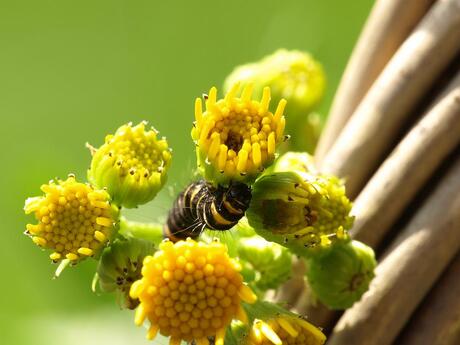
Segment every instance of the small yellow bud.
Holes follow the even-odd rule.
[[[146,129],[146,121],[134,126],[130,123],[122,126],[112,135],[108,135],[105,139],[105,143],[98,149],[91,148],[93,155],[91,167],[88,173],[88,180],[100,188],[107,188],[115,204],[130,208],[146,203],[154,198],[166,181],[166,174],[170,164],[171,152],[165,138],[158,139],[156,129]],[[100,218],[99,222],[108,222]]]

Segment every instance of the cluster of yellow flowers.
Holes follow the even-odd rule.
[[[277,151],[285,139],[286,115],[287,101],[279,95],[287,95],[301,112],[310,111],[319,101],[323,92],[324,82],[321,66],[308,55],[297,52],[280,51],[258,66],[259,76],[233,83],[223,98],[218,100],[217,90],[214,86],[205,97],[205,110],[200,97],[195,101],[195,120],[191,135],[196,145],[197,166],[204,180],[191,184],[177,199],[174,207],[182,209],[170,213],[164,233],[162,227],[126,221],[120,214],[121,208],[133,208],[151,201],[165,184],[172,154],[165,138],[159,138],[156,130],[145,123],[123,125],[98,148],[89,145],[92,157],[87,183],[78,182],[73,174],[65,180],[56,179],[40,187],[44,195],[27,199],[24,210],[35,215],[37,223],[26,225],[26,232],[39,247],[52,250],[50,256],[53,262],[61,262],[56,275],[67,265],[89,257],[99,261],[92,287],[107,292],[117,292],[126,308],[135,309],[135,324],[139,326],[148,321],[147,339],[154,339],[158,334],[169,337],[169,344],[220,345],[323,345],[326,336],[315,326],[275,304],[261,301],[266,291],[278,287],[289,278],[293,252],[311,260],[313,287],[325,293],[316,293],[331,305],[340,307],[356,301],[367,288],[375,262],[372,251],[350,241],[345,231],[352,226],[351,203],[345,193],[343,182],[335,177],[322,175],[315,170],[311,155],[290,152],[278,158]],[[215,230],[227,230],[242,219],[240,231],[222,241],[204,237],[199,240],[175,238],[174,242],[164,237],[193,228],[201,231],[206,226]],[[332,287],[341,286],[358,274],[366,281],[346,296],[331,288],[322,288],[330,282],[321,271],[321,265],[348,269],[352,274],[337,273],[342,281],[331,283]],[[276,108],[270,109],[271,94],[270,87],[261,87],[262,75],[270,76],[269,84],[275,92]],[[305,246],[319,249],[314,261]],[[234,324],[243,324],[243,332],[236,335]],[[365,265],[357,264],[362,255],[370,258]],[[337,239],[341,246],[333,246]]]

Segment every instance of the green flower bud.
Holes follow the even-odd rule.
[[[342,241],[334,243],[331,247],[322,250],[316,255],[311,257],[308,262],[308,266],[307,277],[313,292],[321,302],[330,308],[335,309],[346,309],[352,306],[368,289],[370,283],[374,276],[374,270],[377,264],[373,250],[368,246],[358,241]]]
[[[87,175],[90,182],[100,188],[106,187],[115,204],[130,208],[136,207],[153,199],[166,181],[166,173],[169,167],[171,159],[171,152],[165,138],[157,139],[158,132],[153,128],[145,130],[146,122],[142,122],[133,127],[131,123],[122,126],[112,135],[106,136],[104,144],[98,149],[90,148],[93,155],[91,165]]]
[[[305,152],[294,152],[290,151],[283,154],[278,158],[273,167],[273,172],[278,172],[299,171],[311,174],[317,174],[318,172],[316,168],[313,156]]]
[[[240,239],[238,250],[239,257],[250,265],[255,275],[253,280],[253,284],[257,290],[265,291],[269,289],[275,289],[290,278],[292,271],[291,262],[292,264],[292,255],[288,249],[273,242],[269,242],[258,236]]]
[[[324,94],[326,83],[323,68],[310,54],[299,51],[290,51],[281,49],[257,62],[237,67],[227,78],[224,84],[224,89],[229,90],[236,82],[253,83],[256,94],[261,95],[263,87],[268,86],[272,89],[272,99],[277,102],[281,99],[287,99],[286,113],[287,117],[287,133],[294,135],[291,142],[296,148],[313,152],[322,127],[321,118],[316,114],[310,114],[321,100]]]
[[[294,117],[307,115],[321,100],[324,93],[326,84],[325,75],[321,64],[317,61],[308,53],[294,50],[290,51],[284,49],[280,49],[271,55],[267,56],[258,62],[240,66],[236,68],[226,79],[224,83],[224,90],[228,91],[235,83],[240,82],[244,84],[253,83],[255,92],[260,97],[265,86],[269,86],[272,90],[272,97],[276,102],[283,98],[288,101],[287,112],[290,116],[289,121],[294,120]]]
[[[309,255],[307,248],[312,248],[321,245],[329,245],[332,239],[346,237],[345,231],[351,227],[354,218],[349,215],[351,208],[351,203],[345,195],[345,189],[342,183],[338,178],[331,176],[313,175],[305,173],[293,171],[289,172],[277,172],[263,176],[257,180],[253,186],[252,201],[246,214],[249,223],[257,233],[266,239],[285,245],[300,255]]]
[[[98,282],[100,289],[104,292],[117,292],[120,305],[126,308],[133,309],[138,305],[138,301],[130,298],[129,293],[130,288],[133,282],[141,278],[141,272],[143,260],[146,256],[151,255],[155,252],[155,246],[150,242],[145,240],[134,238],[118,238],[113,242],[111,246],[107,247],[102,254],[99,262],[93,288],[94,291]]]

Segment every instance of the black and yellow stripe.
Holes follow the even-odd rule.
[[[175,201],[172,208],[169,213],[164,229],[164,233],[165,237],[173,241],[177,241],[189,237],[194,238],[198,237],[205,228],[222,231],[232,228],[244,215],[249,205],[251,198],[251,190],[249,186],[241,183],[234,183],[227,187],[220,186],[215,187],[203,180],[199,180],[188,185],[183,192],[181,192]]]

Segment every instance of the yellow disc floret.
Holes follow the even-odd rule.
[[[265,322],[261,320],[255,320],[251,330],[246,340],[245,345],[323,345],[326,339],[325,335],[316,327],[299,317],[283,315]]]
[[[27,199],[24,209],[26,214],[34,213],[39,224],[27,224],[26,233],[31,236],[33,242],[41,247],[54,250],[50,257],[55,262],[65,259],[75,262],[81,259],[98,254],[113,235],[118,218],[118,209],[109,203],[109,194],[103,190],[96,190],[90,185],[77,182],[72,174],[66,181],[58,180],[41,186],[44,196]]]
[[[135,323],[140,326],[146,318],[150,321],[150,328],[146,338],[153,339],[159,331],[162,335],[170,336],[170,344],[179,345],[182,340],[189,342],[194,340],[196,344],[208,344],[208,337],[215,337],[215,345],[223,345],[226,328],[234,318],[246,321],[246,315],[241,306],[241,300],[252,304],[257,299],[253,293],[243,282],[239,264],[228,256],[227,246],[215,241],[209,244],[188,239],[174,244],[168,241],[162,243],[159,250],[153,256],[149,256],[144,259],[142,271],[142,278],[134,283],[131,288],[130,294],[132,298],[140,299],[140,304],[136,311]]]
[[[216,183],[226,183],[232,180],[247,182],[254,180],[260,172],[274,160],[276,147],[284,138],[285,119],[283,114],[286,103],[284,99],[280,101],[274,114],[269,111],[270,95],[270,88],[264,88],[262,97],[260,101],[252,100],[252,85],[250,84],[245,87],[240,97],[235,96],[240,86],[236,83],[223,99],[217,100],[217,91],[215,87],[211,88],[206,103],[206,111],[202,111],[201,98],[196,99],[195,112],[196,121],[192,130],[192,137],[197,145],[198,164],[205,178]]]
[[[170,164],[171,152],[165,138],[157,139],[158,132],[154,129],[146,129],[146,121],[134,126],[130,123],[120,127],[115,134],[106,136],[105,143],[98,149],[93,149],[93,155],[91,167],[88,173],[89,181],[99,187],[106,187],[113,199],[114,203],[128,207],[134,207],[152,200],[165,183],[167,170]]]

